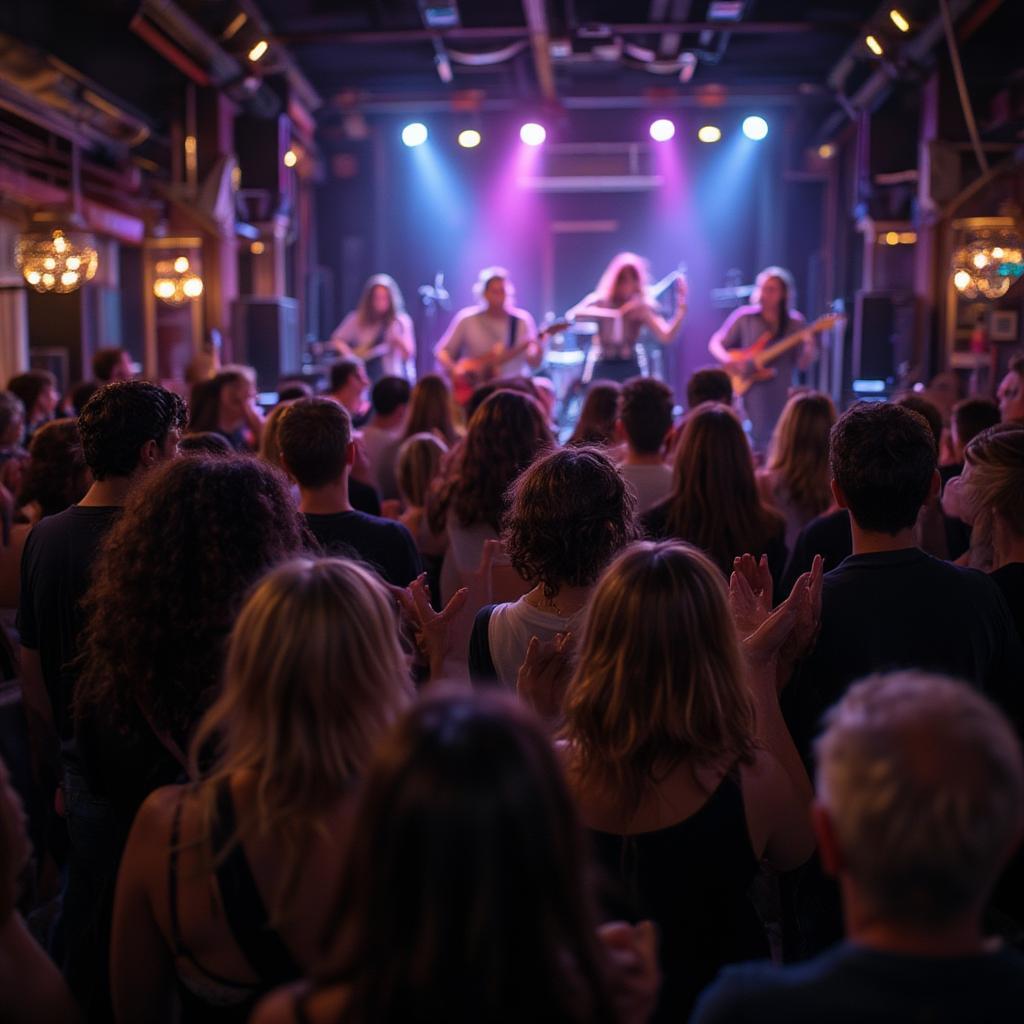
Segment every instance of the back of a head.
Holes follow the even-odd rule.
[[[410,712],[379,751],[364,786],[341,902],[352,929],[340,972],[349,978],[348,1020],[361,1022],[492,1021],[612,1019],[609,1009],[595,1004],[603,994],[594,941],[593,911],[585,887],[585,849],[578,817],[547,736],[525,711],[504,699],[461,694],[426,699]]]
[[[92,357],[92,370],[95,380],[101,383],[108,383],[115,379],[115,374],[129,355],[122,347],[105,347],[97,350]]]
[[[1000,416],[998,404],[988,398],[972,397],[957,402],[952,411],[952,421],[957,443],[965,448],[977,435],[1000,422]]]
[[[179,442],[178,447],[179,454],[185,456],[199,455],[206,456],[234,456],[236,451],[225,437],[221,434],[210,431],[202,431],[184,435]]]
[[[626,381],[622,388],[619,409],[619,417],[631,448],[639,454],[653,455],[659,452],[672,426],[674,398],[672,388],[655,378],[639,377]]]
[[[362,361],[354,357],[342,359],[331,365],[329,376],[329,386],[328,390],[332,393],[342,390],[348,383],[350,378],[359,371],[362,366]]]
[[[829,396],[819,392],[804,392],[792,396],[786,403],[773,432],[768,463],[782,478],[793,502],[810,514],[816,515],[824,511],[831,503],[829,484],[828,451],[830,431],[836,420],[835,408]]]
[[[518,392],[539,400],[537,390],[529,378],[517,376],[492,379],[476,388],[465,408],[467,423],[486,399],[496,392],[501,390]]]
[[[509,491],[510,506],[504,521],[505,550],[518,574],[532,584],[543,584],[545,592],[552,597],[561,586],[580,587],[592,585],[614,555],[637,536],[636,499],[609,458],[597,447],[567,447],[540,457],[516,479]]]
[[[277,431],[277,440],[281,456],[289,472],[302,488],[324,487],[339,480],[348,463],[348,450],[352,437],[349,413],[336,402],[325,397],[295,400],[281,415]]]
[[[411,397],[411,388],[409,383],[405,378],[394,376],[385,376],[376,382],[372,390],[371,399],[374,412],[380,416],[389,416],[404,406],[408,405]]]
[[[575,771],[610,785],[628,808],[640,800],[654,773],[687,759],[697,764],[749,756],[754,736],[753,706],[745,685],[739,642],[729,611],[727,592],[720,570],[701,552],[686,543],[636,543],[615,559],[599,581],[590,602],[575,671],[564,701],[565,728]]]
[[[431,485],[440,472],[444,456],[448,451],[447,447],[434,433],[418,433],[409,437],[401,444],[397,456],[397,481],[400,492],[407,505],[417,508],[424,508]]]
[[[103,480],[113,477],[128,477],[139,467],[141,447],[151,441],[163,448],[171,430],[179,431],[185,427],[186,406],[179,396],[158,385],[140,380],[125,380],[104,385],[88,400],[77,421],[86,461],[96,480]]]
[[[819,798],[831,820],[845,871],[856,885],[859,897],[877,920],[922,926],[940,926],[970,912],[978,912],[1024,827],[1024,769],[1019,741],[1006,718],[977,691],[952,680],[915,671],[872,677],[852,687],[828,716],[826,728],[816,747]]]
[[[731,380],[726,372],[720,368],[712,367],[697,370],[691,376],[688,381],[686,390],[687,408],[691,410],[706,402],[717,402],[730,405],[733,399],[733,392]]]
[[[927,423],[934,439],[936,452],[940,451],[944,425],[942,415],[938,407],[930,400],[920,395],[911,393],[896,400],[894,404],[902,408],[907,409],[920,415]]]
[[[313,397],[314,393],[312,387],[305,381],[288,380],[280,383],[278,390],[278,403],[293,401],[302,398]]]
[[[436,431],[442,432],[447,443],[454,441],[454,433],[451,421],[451,395],[447,384],[443,378],[436,374],[427,374],[420,378],[411,390],[410,404],[406,420],[405,437],[418,433]]]
[[[78,429],[73,419],[57,419],[44,424],[33,434],[29,448],[31,458],[23,476],[17,502],[19,506],[36,502],[43,517],[61,512],[81,499],[89,488],[90,481]]]
[[[969,470],[961,478],[961,490],[966,505],[975,513],[997,514],[1002,525],[1013,538],[1024,538],[1024,424],[1009,423],[995,425],[977,435],[965,449],[965,463]]]
[[[610,444],[613,440],[615,424],[618,417],[621,388],[615,381],[599,380],[592,383],[588,390],[575,428],[567,444]]]
[[[854,520],[862,530],[893,535],[914,526],[919,512],[927,497],[936,470],[937,454],[934,436],[927,422],[917,413],[890,403],[860,403],[842,415],[833,427],[830,437],[830,464],[833,478],[842,492]]]

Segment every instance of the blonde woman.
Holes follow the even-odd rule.
[[[786,519],[785,543],[788,551],[792,551],[801,530],[810,520],[825,512],[833,503],[830,487],[830,473],[828,461],[828,438],[837,415],[832,400],[823,393],[810,391],[793,395],[786,403],[772,436],[767,467],[758,473],[757,484],[763,501],[777,509]]]
[[[312,967],[349,838],[354,788],[380,739],[412,698],[409,670],[399,642],[393,601],[376,575],[351,561],[302,559],[275,569],[253,590],[230,637],[223,690],[202,720],[191,748],[191,769],[196,785],[160,788],[144,803],[134,823],[121,866],[114,913],[111,972],[115,1018],[120,1022],[173,1020],[180,1005],[182,1020],[246,1020],[254,1000],[273,986],[300,977]]]
[[[580,640],[577,664],[564,698],[562,735],[569,779],[598,858],[618,887],[629,916],[654,919],[659,926],[663,989],[655,1021],[685,1020],[697,994],[725,963],[769,954],[764,931],[746,894],[762,860],[781,871],[797,867],[811,855],[813,844],[808,812],[812,788],[779,712],[775,673],[777,634],[759,649],[746,650],[759,669],[748,674],[722,573],[706,555],[684,543],[635,544],[612,563],[593,594]],[[820,584],[820,565],[813,580],[805,576],[775,618],[790,615]],[[754,598],[745,576],[732,582]],[[767,579],[764,563],[751,578]]]

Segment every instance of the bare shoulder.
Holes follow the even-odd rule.
[[[147,837],[158,833],[163,834],[170,828],[172,820],[179,806],[186,797],[187,787],[180,785],[160,787],[147,796],[136,815],[132,828],[132,833]]]
[[[302,981],[276,990],[261,1000],[250,1018],[250,1024],[297,1024],[296,1004],[302,1003],[304,1019],[317,1024],[332,1024],[338,1020],[346,1004],[346,990],[340,985],[312,991],[308,982]]]

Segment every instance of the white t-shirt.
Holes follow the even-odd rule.
[[[482,358],[509,347],[510,326],[507,317],[493,317],[485,312],[486,307],[474,306],[459,311],[453,319],[446,333],[437,346],[437,351],[445,351],[455,361],[465,357]],[[529,312],[515,307],[506,307],[506,313],[516,317],[518,321],[512,347],[537,336],[536,322]],[[497,376],[514,376],[528,374],[529,368],[524,353],[496,369]]]
[[[406,359],[401,349],[397,344],[397,338],[403,338],[415,353],[415,337],[412,319],[405,313],[398,313],[395,319],[384,333],[381,343],[395,342],[383,355],[383,375],[408,377]],[[343,342],[358,356],[362,358],[364,353],[375,345],[381,332],[381,325],[372,323],[365,324],[360,322],[356,312],[352,310],[332,332],[331,341]]]
[[[498,680],[504,686],[514,689],[519,670],[532,637],[536,636],[542,641],[551,641],[557,633],[570,631],[578,633],[585,616],[585,608],[568,617],[539,609],[521,598],[514,602],[496,605],[493,610],[488,625],[488,644]]]
[[[672,490],[673,473],[669,466],[662,464],[649,465],[645,464],[622,464],[617,468],[628,486],[633,492],[638,500],[637,512],[642,514],[668,497]]]
[[[380,491],[380,479],[382,454],[395,445],[401,436],[403,427],[399,426],[388,430],[376,426],[371,422],[362,429],[362,447],[369,466],[369,478]]]

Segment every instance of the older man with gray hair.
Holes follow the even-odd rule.
[[[782,968],[757,963],[727,968],[701,998],[692,1020],[698,1024],[842,1022],[970,1022],[1024,1020],[1024,956],[985,938],[980,918],[994,884],[1024,834],[1024,761],[1018,739],[1005,717],[975,690],[943,677],[911,671],[871,677],[855,685],[829,714],[825,731],[816,744],[818,798],[812,810],[823,866],[839,880],[845,916],[847,940],[811,962]]]

